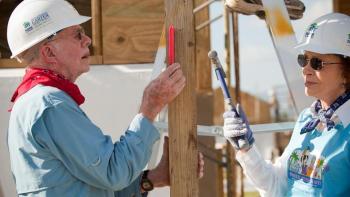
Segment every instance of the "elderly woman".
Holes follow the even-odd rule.
[[[249,178],[254,184],[262,196],[276,197],[289,196],[350,196],[350,183],[348,179],[350,172],[350,100],[350,52],[350,17],[344,14],[332,13],[323,16],[315,20],[306,31],[304,40],[295,48],[303,52],[298,57],[298,62],[301,67],[305,85],[305,94],[316,98],[315,102],[301,113],[296,123],[290,142],[281,157],[273,164],[265,161],[253,145],[254,139],[244,112],[239,108],[240,117],[235,117],[233,112],[225,112],[224,116],[225,120],[224,131],[226,137],[238,151],[237,158]],[[238,141],[239,137],[245,139],[250,145],[244,148],[239,146]]]

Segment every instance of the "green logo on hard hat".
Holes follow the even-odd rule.
[[[348,36],[347,43],[350,44],[350,34],[348,34]]]
[[[31,22],[25,22],[24,21],[23,26],[25,30],[25,32],[31,32],[29,31],[33,30],[33,28],[30,23]]]
[[[318,29],[318,27],[317,23],[314,23],[310,25],[310,26],[306,32],[305,37],[309,37],[313,38],[316,30]]]

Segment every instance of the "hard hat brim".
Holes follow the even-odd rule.
[[[305,51],[316,52],[314,53],[325,54],[337,54],[341,55],[350,56],[350,52],[348,51],[342,51],[338,49],[330,48],[328,48],[324,46],[312,44],[308,42],[302,42],[294,47],[294,49],[299,50],[297,51],[304,53]]]

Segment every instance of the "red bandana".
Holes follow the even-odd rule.
[[[85,100],[84,96],[81,93],[78,87],[78,86],[71,82],[61,75],[58,74],[50,70],[37,68],[28,68],[27,70],[26,68],[26,73],[22,80],[21,84],[18,86],[12,97],[11,102],[13,102],[14,103],[17,99],[28,91],[35,86],[39,84],[46,86],[56,87],[57,88],[65,92],[79,105],[81,105]]]

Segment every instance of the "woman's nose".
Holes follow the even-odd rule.
[[[303,67],[302,68],[302,72],[304,75],[308,75],[313,74],[314,70],[312,69],[310,65],[310,61],[307,61],[307,64]]]

